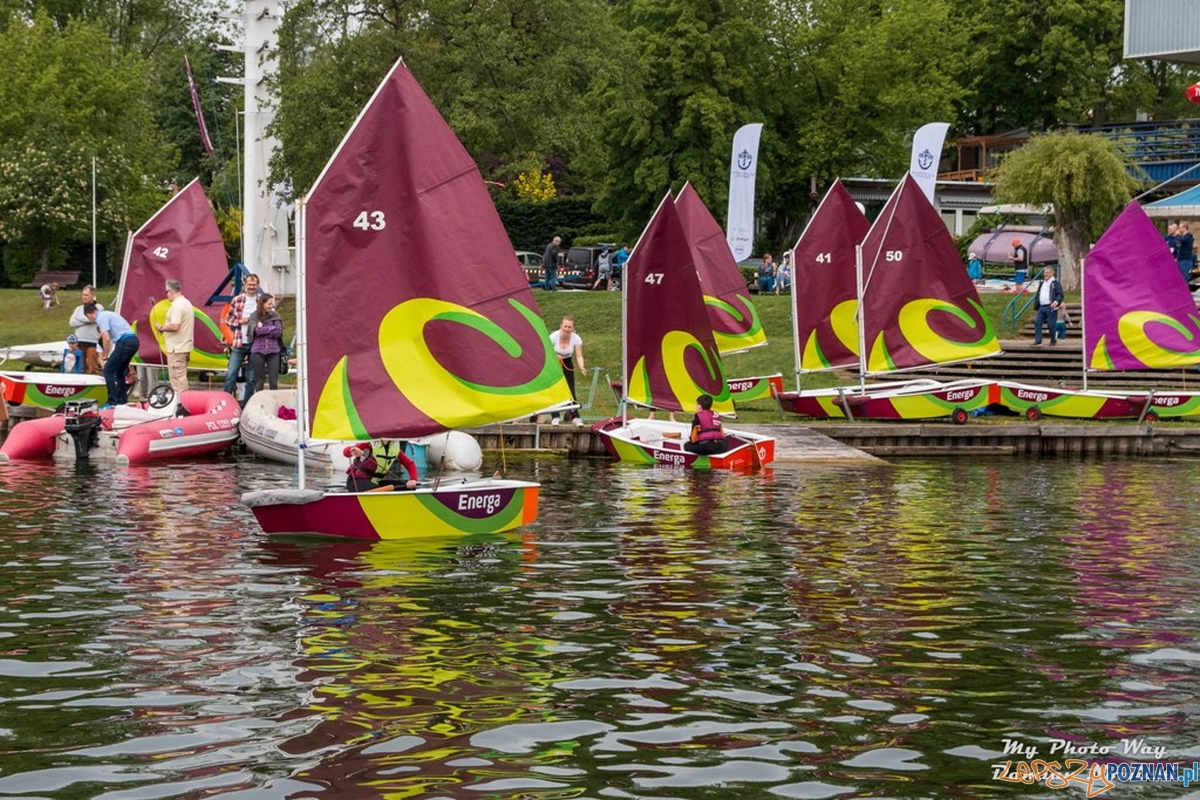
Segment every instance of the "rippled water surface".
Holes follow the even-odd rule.
[[[209,464],[109,471],[68,467],[0,467],[0,797],[592,798],[1083,797],[1084,793],[993,781],[1005,739],[1047,748],[1056,740],[1121,749],[1134,740],[1166,748],[1166,761],[1200,761],[1200,461],[906,461],[880,468],[779,468],[766,475],[697,474],[551,459],[509,466],[513,475],[543,481],[541,520],[513,535],[468,540],[368,544],[267,540],[235,499],[240,490],[288,482],[287,467],[234,458]],[[1111,797],[1186,797],[1194,785],[1118,785]]]

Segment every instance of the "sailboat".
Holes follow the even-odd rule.
[[[995,401],[995,387],[991,381],[964,380],[947,383],[925,380],[866,385],[866,376],[886,375],[941,364],[972,360],[1000,354],[999,342],[943,221],[911,176],[906,174],[857,249],[856,274],[859,303],[857,358],[860,376],[859,386],[824,390],[830,404],[838,406],[847,417],[894,420],[948,418],[959,424],[966,422],[971,412]],[[847,306],[830,317],[844,347],[847,337]]]
[[[730,250],[729,244],[719,224],[690,183],[684,185],[674,202],[688,241],[700,280],[705,305],[718,351],[721,356],[736,354],[767,344],[767,338],[755,306],[751,301],[745,280]],[[733,401],[750,401],[768,397],[774,392],[782,389],[782,375],[727,379]]]
[[[444,431],[526,417],[540,409],[568,406],[571,397],[531,292],[477,167],[402,61],[396,61],[298,208],[298,416],[301,424],[299,488],[252,491],[241,496],[267,534],[310,533],[368,540],[504,531],[536,519],[539,485],[531,482],[503,479],[435,483],[410,491],[329,492],[305,487],[304,446],[308,438],[339,440],[408,439]],[[466,252],[447,244],[469,229],[475,245]]]
[[[1088,371],[1139,370],[1200,365],[1200,318],[1195,303],[1161,234],[1135,200],[1120,213],[1084,259],[1081,270],[1083,282],[1081,318],[1084,361],[1081,390],[1061,389],[999,381],[1001,403],[1035,421],[1043,415],[1093,419],[1136,418],[1152,422],[1158,419],[1200,416],[1200,393],[1181,391],[1088,391]]]
[[[162,333],[157,330],[157,325],[165,322],[170,301],[165,298],[165,280],[178,279],[195,310],[194,348],[189,358],[189,369],[225,372],[228,359],[224,352],[225,342],[219,323],[224,300],[219,294],[229,274],[229,264],[224,242],[209,201],[198,179],[194,179],[170,199],[140,228],[129,236],[114,310],[129,322],[139,336],[139,352],[133,363],[165,366],[166,360]]]
[[[733,406],[690,247],[673,198],[668,191],[645,230],[626,265],[623,299],[623,362],[621,415],[592,426],[600,436],[610,456],[619,461],[696,468],[754,468],[774,461],[775,439],[742,431],[724,429],[730,449],[718,455],[698,455],[683,449],[691,430],[688,423],[628,418],[630,404],[665,411],[692,411],[700,394],[711,395],[717,413],[732,413]]]
[[[846,416],[836,401],[846,392],[836,389],[802,390],[801,375],[812,372],[852,369],[859,365],[858,302],[856,271],[856,252],[871,225],[840,180],[836,180],[826,193],[798,240],[793,252],[794,284],[797,288],[792,295],[793,331],[797,385],[796,392],[776,392],[776,399],[783,411],[814,418],[840,418]]]

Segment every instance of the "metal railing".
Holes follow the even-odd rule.
[[[1028,274],[1020,289],[1004,306],[1001,317],[1001,327],[1002,331],[1014,336],[1019,332],[1019,322],[1023,315],[1033,304],[1036,298],[1036,293],[1029,290],[1030,286],[1038,278]]]

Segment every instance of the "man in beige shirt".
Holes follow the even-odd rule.
[[[194,324],[195,314],[193,306],[183,294],[181,284],[178,280],[170,279],[165,284],[167,298],[171,301],[166,318],[166,322],[158,326],[158,330],[163,334],[163,346],[166,353],[169,381],[177,399],[181,397],[182,392],[188,388],[187,368],[189,357],[194,345]]]

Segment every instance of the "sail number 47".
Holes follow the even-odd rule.
[[[664,277],[664,273],[648,273],[643,281],[649,284],[661,285]]]
[[[352,223],[353,227],[365,230],[383,230],[386,226],[386,221],[384,212],[380,211],[362,211],[357,216]]]

